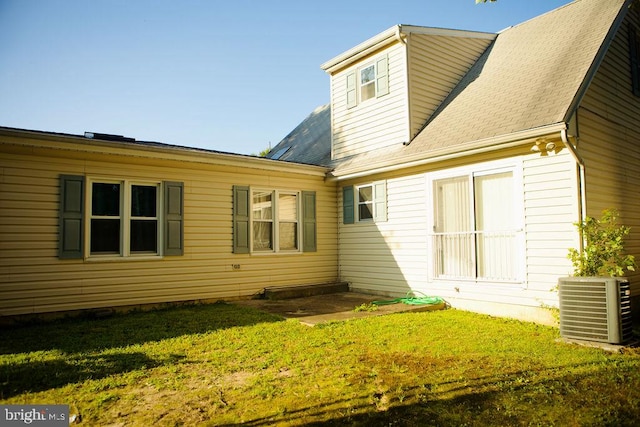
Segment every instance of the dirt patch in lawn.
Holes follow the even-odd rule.
[[[234,301],[234,304],[252,307],[287,318],[297,319],[301,322],[311,326],[322,323],[377,316],[410,311],[426,311],[444,309],[445,303],[434,305],[411,305],[403,303],[380,305],[374,305],[373,301],[389,301],[394,298],[389,297],[353,292],[336,293],[280,300],[258,299]]]

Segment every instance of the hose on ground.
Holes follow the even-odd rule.
[[[393,304],[402,303],[409,305],[434,305],[444,303],[444,301],[441,297],[435,296],[428,296],[420,292],[416,291],[409,291],[405,297],[388,300],[373,301],[372,304],[378,306],[385,305],[389,305]],[[416,296],[416,292],[422,295],[420,296]]]

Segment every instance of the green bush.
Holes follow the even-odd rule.
[[[575,276],[608,276],[615,277],[624,276],[627,271],[635,271],[636,262],[633,255],[624,254],[624,238],[630,233],[630,228],[623,225],[618,224],[619,213],[614,209],[607,209],[602,212],[601,219],[596,219],[588,216],[580,223],[575,223],[585,242],[585,246],[581,252],[574,248],[570,248],[568,257],[572,261]]]

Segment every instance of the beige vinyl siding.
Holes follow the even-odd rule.
[[[428,119],[486,49],[492,41],[484,38],[471,38],[430,35],[410,33],[407,41],[408,53],[409,92],[411,95],[409,100],[410,122],[410,137],[413,138],[422,128]]]
[[[578,120],[580,136],[579,151],[584,160],[586,180],[586,207],[587,215],[598,217],[603,209],[615,208],[620,211],[622,222],[631,228],[631,233],[627,241],[627,251],[640,260],[640,122],[640,98],[633,95],[632,89],[628,41],[628,25],[633,24],[637,30],[640,26],[637,11],[631,10],[613,41],[578,110]],[[632,295],[640,295],[640,288],[637,284],[640,274],[631,273]]]
[[[337,258],[335,186],[324,182],[322,174],[279,171],[266,161],[264,168],[235,160],[236,164],[218,165],[201,153],[184,154],[149,153],[135,148],[112,150],[121,154],[92,152],[72,150],[74,143],[50,143],[66,150],[36,148],[49,143],[4,139],[0,136],[0,236],[0,316],[8,315],[206,299],[228,299],[252,296],[265,287],[328,282],[337,279]],[[184,182],[184,255],[158,259],[58,260],[59,178],[60,174],[83,175],[92,178]],[[298,191],[316,191],[317,217],[317,251],[287,255],[244,255],[232,253],[232,185],[246,185]]]
[[[400,144],[408,141],[406,63],[406,52],[403,44],[396,43],[390,47],[374,54],[342,70],[331,76],[332,132],[332,154],[334,159],[338,159],[391,145]],[[346,91],[346,76],[360,67],[384,55],[388,55],[389,94],[361,102],[353,108],[347,108]]]

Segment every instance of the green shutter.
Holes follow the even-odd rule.
[[[343,188],[343,224],[354,224],[354,215],[355,211],[354,206],[354,190],[353,186],[347,186]]]
[[[163,182],[164,192],[164,211],[165,215],[164,220],[164,249],[163,254],[166,256],[176,256],[183,255],[184,251],[184,221],[183,217],[184,201],[184,190],[183,183],[179,182]]]
[[[302,206],[303,210],[302,214],[303,218],[302,224],[303,230],[303,252],[317,252],[317,236],[316,213],[316,193],[312,191],[302,191]]]
[[[60,199],[59,222],[59,258],[64,259],[83,259],[84,229],[84,176],[60,175]]]
[[[632,91],[635,96],[640,96],[640,61],[639,56],[640,52],[638,52],[639,45],[637,35],[634,27],[629,26],[629,51],[631,67]]]
[[[239,254],[242,253],[249,253],[250,249],[249,218],[249,205],[250,189],[246,186],[233,186],[233,253]]]
[[[374,222],[382,222],[387,221],[386,183],[387,181],[378,181],[373,183],[374,203]]]
[[[347,108],[351,108],[357,106],[357,87],[356,72],[352,71],[346,75],[346,88]]]
[[[389,93],[389,87],[388,64],[388,59],[387,55],[386,55],[376,61],[376,97],[380,97]]]

